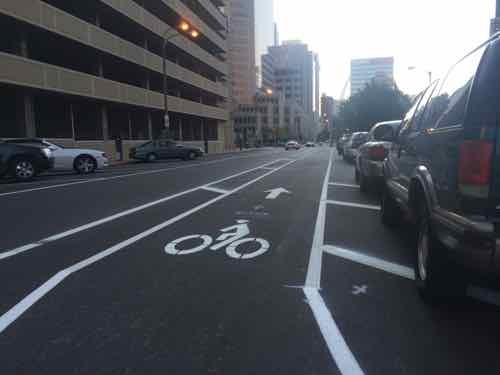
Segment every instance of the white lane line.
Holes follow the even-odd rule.
[[[68,230],[45,238],[29,244],[26,244],[11,250],[0,252],[0,260],[2,260],[36,248],[50,242],[56,241],[75,234],[104,224],[123,217],[166,202],[173,199],[192,193],[207,186],[207,185],[201,185],[191,189],[150,202],[118,213]],[[275,162],[273,161],[251,169],[247,170],[241,172],[210,183],[208,185],[215,184],[221,183],[236,177],[261,169],[261,168]]]
[[[325,226],[328,189],[333,160],[333,148],[330,153],[329,161],[323,184],[316,223],[305,285],[303,290],[331,355],[342,375],[363,375],[363,372],[347,344],[330,312],[327,308],[319,292],[321,279],[322,258],[324,243]]]
[[[357,263],[393,274],[405,278],[412,280],[415,280],[415,274],[412,268],[371,256],[358,252],[334,246],[325,245],[323,249],[326,253]]]
[[[0,317],[0,334],[21,316],[25,312],[44,296],[58,285],[67,277],[135,243],[187,217],[219,201],[228,197],[274,173],[294,163],[299,160],[294,160],[278,168],[241,185],[228,193],[214,198],[183,213],[136,235],[109,248],[69,267],[58,272],[44,283],[33,291]]]
[[[320,288],[322,253],[322,247],[324,243],[324,237],[326,213],[326,204],[328,192],[328,184],[330,177],[333,161],[333,149],[330,153],[328,165],[323,183],[322,191],[320,199],[318,213],[316,221],[311,253],[307,273],[305,285],[307,287]]]
[[[346,375],[362,375],[364,374],[357,361],[348,346],[332,316],[318,290],[319,289],[305,287],[303,289],[314,316],[319,326],[321,332],[325,340],[331,355],[334,359],[341,374]]]
[[[329,200],[326,202],[327,204],[336,205],[350,207],[367,209],[380,211],[381,207],[379,206],[366,204],[362,204],[351,202],[340,201],[334,200]]]
[[[252,155],[250,156],[232,157],[205,162],[161,169],[149,171],[144,171],[135,173],[125,174],[117,176],[94,178],[89,179],[76,182],[72,182],[61,184],[52,185],[28,189],[13,191],[12,192],[0,193],[0,197],[16,195],[26,193],[47,190],[52,189],[96,182],[100,182],[126,178],[131,177],[147,175],[182,169],[186,169],[191,168],[213,164],[224,162],[229,160],[244,159],[262,156],[270,156],[268,155]],[[279,159],[282,160],[289,160],[287,159]],[[50,183],[50,180],[45,182]]]
[[[230,191],[213,187],[209,186],[205,186],[201,188],[203,190],[212,192],[222,194],[226,194]]]
[[[343,187],[356,188],[360,188],[360,186],[355,184],[340,183],[336,182],[332,182],[328,184],[331,186]]]
[[[267,170],[273,170],[276,168],[270,167],[264,167],[260,169]]]

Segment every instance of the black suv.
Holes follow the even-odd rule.
[[[416,229],[415,271],[416,283],[421,295],[429,302],[465,290],[466,282],[472,275],[479,280],[488,279],[498,280],[500,273],[500,58],[500,34],[497,34],[455,64],[444,78],[431,84],[417,99],[407,114],[395,136],[394,142],[383,167],[385,186],[382,202],[381,218],[386,225],[395,225],[404,217],[412,219]]]
[[[50,150],[44,146],[34,145],[27,145],[13,144],[0,141],[0,177],[7,175],[15,178],[18,180],[30,180],[38,174],[53,167],[54,161]]]

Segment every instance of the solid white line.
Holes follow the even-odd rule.
[[[362,208],[367,209],[380,211],[382,207],[374,205],[362,204],[351,202],[340,201],[334,200],[329,200],[325,203],[329,204],[342,206],[358,208]]]
[[[110,181],[113,180],[145,175],[154,174],[175,170],[191,168],[213,164],[219,163],[230,160],[250,158],[261,156],[269,156],[267,155],[253,155],[249,156],[232,157],[199,163],[167,168],[148,171],[144,171],[135,173],[125,174],[117,176],[94,178],[84,180],[80,181],[46,186],[28,189],[13,191],[12,192],[0,193],[0,197],[16,195],[26,193],[46,190],[89,183],[96,182]],[[45,182],[50,183],[50,181],[42,181]],[[289,160],[287,159],[278,159],[281,160]]]
[[[328,184],[331,172],[333,160],[333,149],[330,153],[328,165],[323,183],[321,196],[320,199],[318,213],[316,221],[314,234],[310,257],[308,267],[305,285],[307,287],[320,288],[322,256],[322,247],[324,243],[324,237],[326,214],[326,203],[328,192]]]
[[[328,184],[331,186],[343,187],[356,188],[360,188],[360,186],[355,184],[340,183],[336,182],[332,182]]]
[[[1,333],[45,295],[63,281],[66,277],[87,267],[149,236],[211,205],[235,193],[296,162],[296,159],[278,168],[241,185],[228,193],[217,197],[208,201],[164,222],[134,236],[90,257],[71,266],[57,273],[39,287],[34,290],[8,311],[0,317],[0,333]]]
[[[166,202],[173,199],[192,193],[206,186],[205,184],[191,189],[150,202],[139,206],[89,223],[45,238],[32,243],[28,244],[6,251],[0,252],[0,260],[5,259],[41,246],[49,242],[52,242],[101,225],[123,217]],[[231,179],[260,169],[265,166],[276,162],[272,161],[252,169],[246,170],[222,179],[209,183],[209,185],[221,183]]]
[[[303,290],[322,334],[325,340],[331,355],[334,359],[341,374],[346,375],[363,375],[364,373],[360,367],[356,359],[349,348],[330,312],[327,308],[318,290],[319,289],[305,287]]]
[[[267,170],[273,170],[276,168],[270,167],[263,167],[260,169]]]
[[[413,269],[399,264],[394,263],[371,256],[350,250],[334,246],[325,245],[323,249],[326,253],[357,263],[380,270],[408,279],[413,280],[415,279],[415,274]]]
[[[201,188],[203,190],[217,193],[222,194],[226,194],[230,191],[226,190],[217,188],[209,186],[205,186]]]

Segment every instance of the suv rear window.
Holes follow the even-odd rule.
[[[500,112],[500,40],[493,42],[486,52],[475,82],[473,94],[470,99],[468,116],[467,121],[471,126],[478,127],[483,127],[496,126],[499,120]]]

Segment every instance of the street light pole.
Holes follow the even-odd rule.
[[[176,29],[172,29],[173,33],[169,35],[168,34],[169,29],[167,29],[163,35],[162,48],[163,84],[164,110],[164,128],[161,137],[164,138],[170,138],[170,121],[168,109],[168,86],[167,63],[167,46],[169,41],[176,37],[180,36],[182,34]],[[182,21],[179,26],[179,29],[194,39],[198,38],[200,34],[197,30],[193,29],[191,25],[185,21]]]

